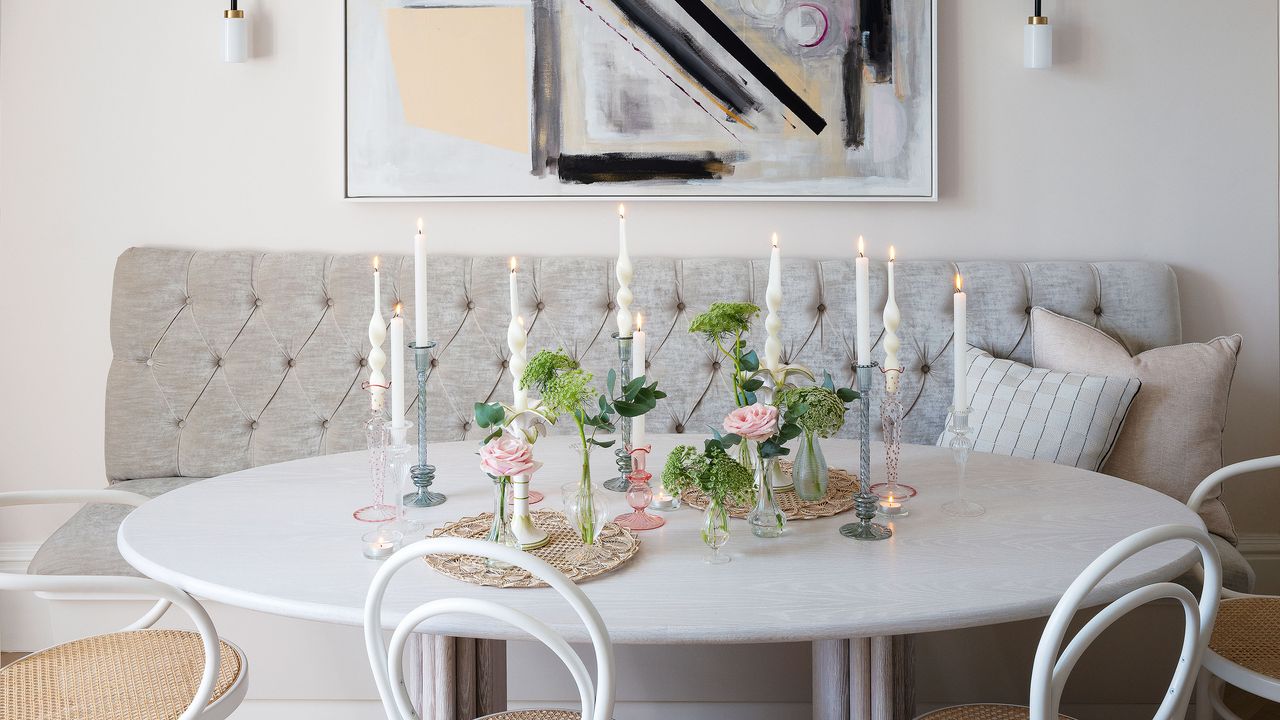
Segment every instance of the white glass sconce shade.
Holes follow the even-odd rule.
[[[230,63],[239,63],[247,61],[249,46],[249,22],[241,10],[229,10],[225,12],[223,24],[224,44],[224,61]]]
[[[1052,66],[1052,29],[1047,17],[1039,16],[1031,16],[1024,28],[1024,67],[1034,69],[1044,69]]]

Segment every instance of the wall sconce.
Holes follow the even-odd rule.
[[[1040,69],[1049,68],[1052,63],[1052,29],[1047,18],[1041,14],[1041,0],[1035,0],[1034,15],[1028,18],[1024,31],[1024,67],[1034,69]]]
[[[238,63],[245,62],[248,56],[249,34],[248,20],[245,16],[244,11],[239,9],[237,0],[231,0],[229,9],[224,12],[223,32],[224,36],[224,61],[230,63]]]

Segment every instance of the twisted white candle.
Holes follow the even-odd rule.
[[[772,245],[767,285],[765,297],[768,312],[765,323],[767,333],[764,363],[766,370],[775,374],[780,368],[781,345],[780,334],[782,323],[779,313],[783,298],[781,272],[780,252],[777,232],[772,235]]]
[[[509,281],[510,305],[510,317],[507,336],[508,345],[510,352],[509,369],[512,375],[513,399],[514,410],[521,411],[528,408],[528,390],[519,385],[527,363],[526,347],[527,339],[522,318],[519,313],[518,294],[518,281],[519,273],[516,258],[512,257],[510,263],[511,269]]]
[[[382,346],[386,338],[387,328],[380,309],[380,283],[379,258],[375,256],[373,263],[374,290],[373,295],[373,313],[369,321],[368,332],[371,348],[368,359],[371,402],[373,409],[382,409],[385,405],[385,387],[387,383],[383,370],[387,358]]]
[[[894,273],[896,261],[896,252],[894,247],[890,245],[887,269],[887,299],[883,312],[883,319],[885,331],[884,345],[885,355],[884,368],[885,372],[886,388],[887,392],[896,392],[898,387],[901,365],[898,358],[898,354],[901,344],[897,333],[901,318],[900,311],[895,298],[895,286]]]
[[[616,265],[616,276],[619,286],[616,296],[617,312],[616,317],[619,337],[631,337],[633,330],[633,320],[630,308],[633,301],[633,294],[629,287],[633,277],[633,266],[629,256],[626,232],[625,207],[620,204],[618,208],[619,226],[619,254]]]

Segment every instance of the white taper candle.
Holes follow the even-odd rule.
[[[764,367],[773,374],[779,369],[782,349],[780,334],[782,323],[779,313],[783,299],[779,242],[777,233],[773,233],[765,300],[768,311],[765,321],[767,336],[765,344]]]
[[[963,278],[958,272],[955,277],[955,289],[953,305],[954,382],[953,407],[957,410],[963,410],[968,409],[967,387],[967,295],[963,290]]]
[[[631,337],[633,330],[633,319],[630,307],[633,301],[633,294],[629,287],[633,277],[633,267],[629,254],[626,231],[625,208],[621,203],[618,207],[619,227],[619,253],[616,265],[616,277],[619,285],[616,295],[617,312],[616,317],[619,337]]]
[[[519,312],[518,293],[518,283],[519,273],[516,257],[511,257],[510,264],[509,290],[510,294],[510,315],[507,339],[510,352],[509,369],[512,375],[513,406],[518,412],[528,408],[528,389],[521,387],[520,381],[527,364],[526,348],[527,340],[522,317]]]
[[[415,324],[415,332],[414,343],[420,346],[429,341],[428,330],[426,264],[426,240],[423,230],[423,219],[419,218],[417,222],[417,232],[414,239],[414,267],[415,295],[414,302]]]
[[[406,413],[405,396],[406,391],[405,368],[405,326],[401,305],[396,303],[390,325],[391,357],[391,385],[390,390],[392,401],[392,416],[393,428],[403,428],[406,423],[405,417]],[[397,444],[404,443],[403,433],[399,433],[396,439]]]
[[[368,359],[371,402],[372,408],[381,409],[385,407],[385,391],[386,379],[383,371],[386,361],[386,355],[382,347],[386,337],[386,325],[380,310],[380,260],[376,255],[373,261],[373,312],[369,322],[368,332],[371,348]]]
[[[858,237],[858,255],[855,261],[856,339],[856,361],[858,365],[866,366],[871,364],[870,347],[869,294],[869,261],[865,254],[865,242],[863,236]]]
[[[632,377],[639,377],[646,374],[646,334],[642,329],[642,315],[636,314],[636,328],[633,334],[632,347]],[[645,416],[642,415],[631,419],[631,448],[639,448],[645,446]]]
[[[897,333],[901,318],[900,311],[895,299],[895,279],[894,275],[896,260],[896,252],[894,247],[890,245],[887,267],[887,299],[883,312],[883,319],[885,331],[884,344],[885,358],[884,367],[887,392],[896,392],[898,387],[901,365],[898,358],[898,354],[901,344]]]

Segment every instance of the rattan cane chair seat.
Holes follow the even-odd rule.
[[[917,720],[1027,720],[1031,717],[1029,708],[1022,706],[999,704],[972,704],[945,708],[930,712],[918,717]],[[1067,716],[1059,715],[1059,720],[1073,720]]]
[[[526,710],[517,710],[487,715],[477,720],[582,720],[582,715],[580,711],[556,709],[528,709]]]
[[[1246,597],[1223,599],[1219,607],[1209,648],[1219,656],[1248,670],[1273,679],[1280,679],[1280,597]]]
[[[194,697],[204,668],[205,653],[199,633],[173,630],[138,630],[95,636],[69,642],[19,659],[0,670],[0,718],[7,720],[68,720],[86,718],[97,720],[165,720],[179,717]],[[222,641],[219,673],[211,703],[226,694],[245,671],[239,654],[228,643]]]

